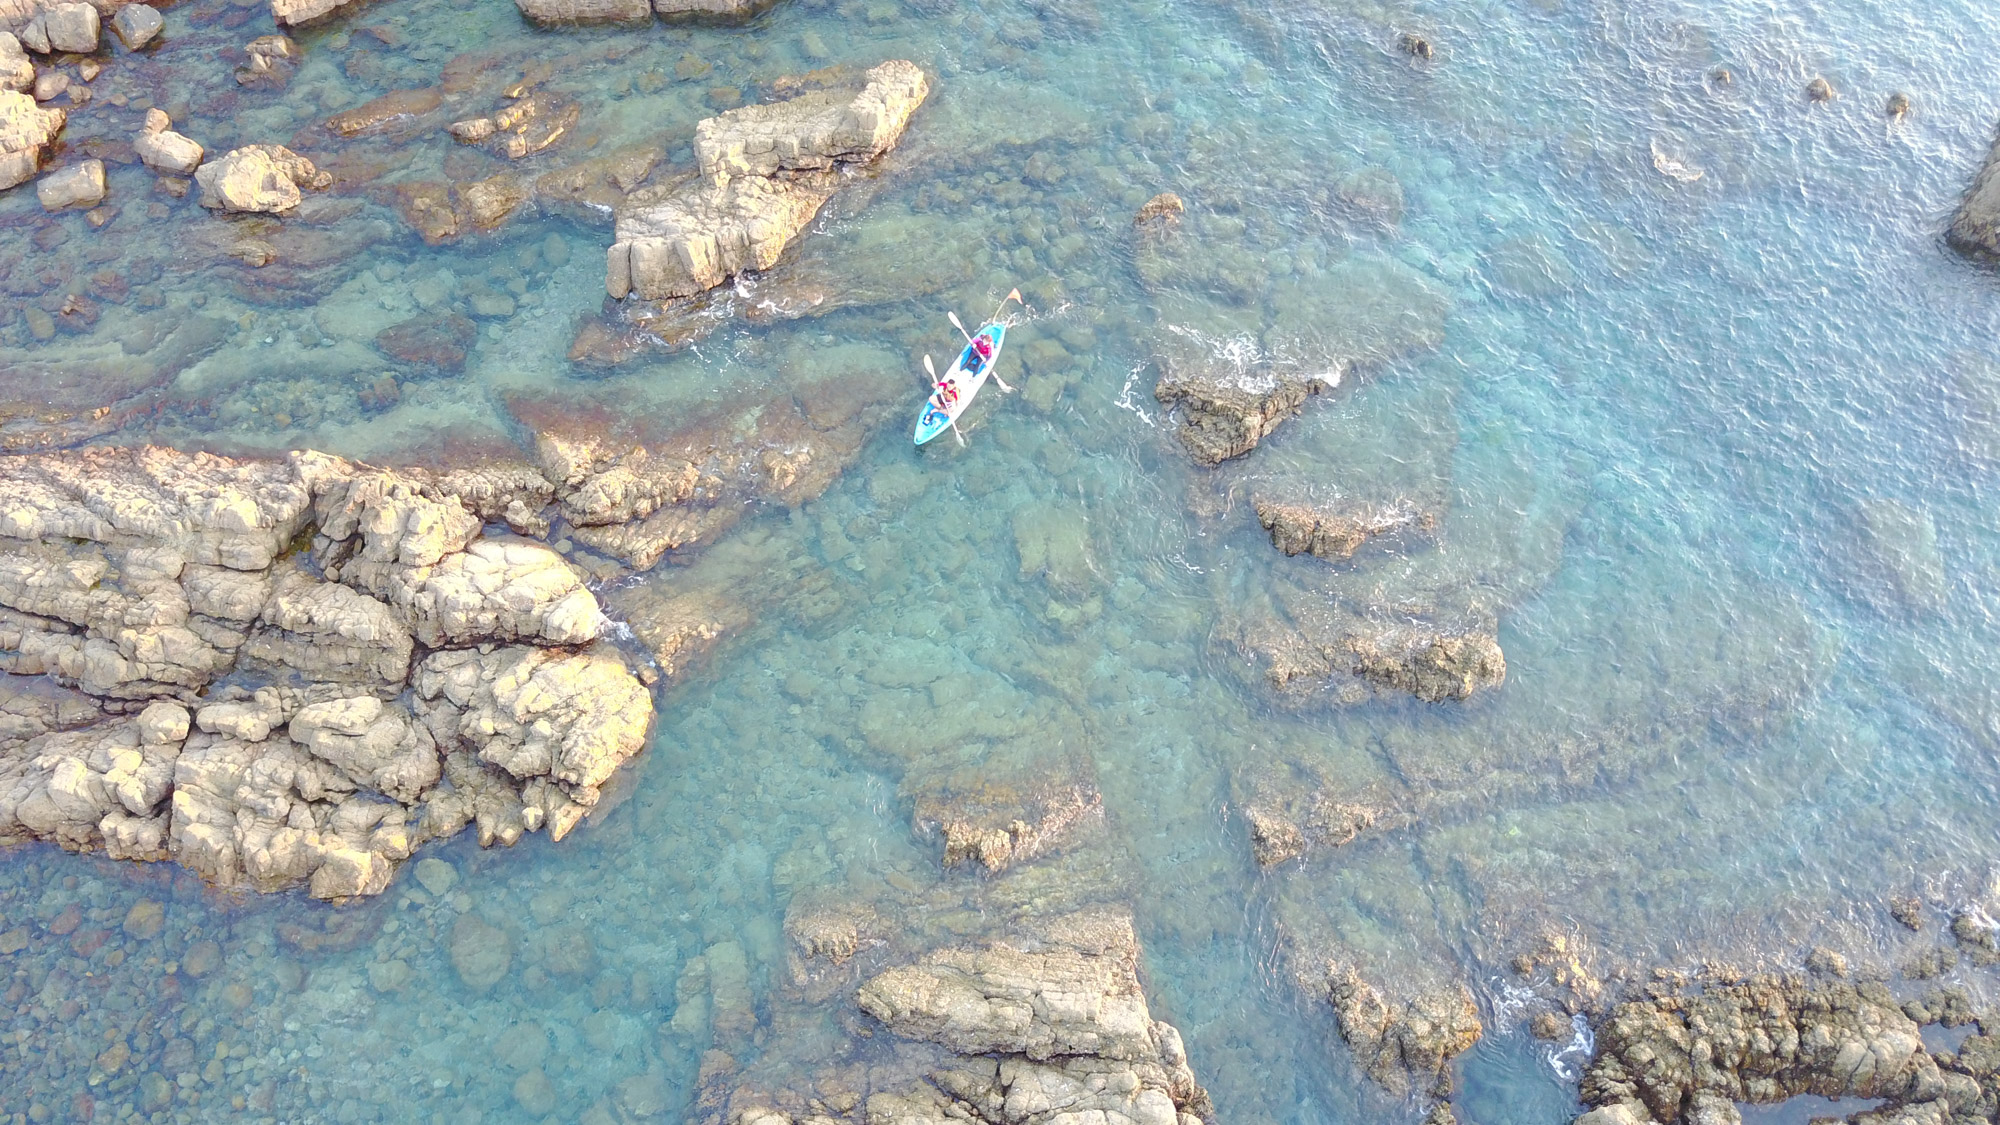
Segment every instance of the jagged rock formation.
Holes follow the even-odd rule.
[[[1340,370],[1313,372],[1269,364],[1241,365],[1192,362],[1181,355],[1162,356],[1162,373],[1155,387],[1155,396],[1162,405],[1181,412],[1181,424],[1176,434],[1191,457],[1200,465],[1213,466],[1249,452],[1284,421],[1297,414],[1308,398],[1338,383]]]
[[[1374,537],[1406,531],[1433,532],[1438,522],[1434,512],[1423,511],[1406,499],[1383,504],[1334,506],[1292,502],[1258,495],[1253,501],[1259,523],[1271,533],[1273,545],[1290,557],[1304,553],[1331,560],[1346,560]]]
[[[1137,975],[1139,949],[1129,914],[1095,910],[1051,919],[1029,934],[972,947],[940,949],[871,977],[856,993],[857,1005],[892,1035],[897,1065],[875,1067],[877,1075],[908,1074],[901,1082],[877,1080],[865,1098],[818,1098],[791,1089],[767,1091],[746,1083],[729,1094],[725,1120],[759,1125],[859,1121],[936,1125],[959,1121],[998,1125],[1088,1121],[1116,1125],[1196,1125],[1213,1115],[1207,1096],[1196,1082],[1176,1028],[1152,1017]]]
[[[770,269],[789,242],[813,217],[837,187],[836,165],[870,162],[895,145],[911,115],[928,94],[928,80],[915,64],[897,59],[870,69],[860,91],[814,91],[783,102],[743,107],[700,122],[696,138],[700,175],[635,193],[618,212],[615,240],[607,255],[607,292],[620,300],[631,294],[647,301],[694,296],[745,270]]]
[[[2000,1042],[1984,1033],[1965,1039],[1954,1054],[1932,1055],[1925,1047],[1920,1025],[1942,1017],[1965,1023],[1960,1004],[1915,1005],[1916,1018],[1879,983],[1815,982],[1799,976],[1758,976],[1730,984],[1712,984],[1697,995],[1676,995],[1619,1004],[1597,1028],[1598,1055],[1584,1075],[1581,1091],[1584,1102],[1599,1107],[1577,1119],[1580,1125],[1668,1125],[1681,1121],[1739,1121],[1734,1102],[1775,1103],[1800,1095],[1886,1099],[1891,1103],[1869,1115],[1871,1120],[1938,1123],[1989,1118],[2000,1092]]]
[[[477,821],[482,842],[513,842],[525,830],[563,836],[598,800],[600,786],[643,745],[651,714],[650,698],[616,653],[596,643],[606,621],[578,574],[542,543],[482,535],[489,518],[532,524],[555,490],[532,472],[396,473],[309,452],[274,461],[242,461],[154,448],[96,450],[0,460],[0,671],[0,841],[39,839],[128,859],[173,859],[218,884],[269,891],[304,884],[319,898],[380,893],[415,847]]]
[[[1947,238],[1952,246],[1968,256],[1985,259],[2000,258],[2000,140],[1996,140],[1985,164],[1977,175],[1971,188],[1947,231]]]
[[[1295,700],[1314,696],[1331,686],[1336,700],[1349,703],[1364,701],[1370,689],[1404,692],[1431,703],[1470,698],[1474,693],[1501,685],[1506,677],[1506,660],[1493,631],[1353,613],[1334,605],[1314,605],[1301,598],[1293,601],[1291,628],[1266,621],[1247,629],[1240,643],[1263,661],[1267,682]]]

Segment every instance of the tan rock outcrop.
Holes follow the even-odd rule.
[[[33,177],[39,168],[43,148],[51,142],[62,129],[67,117],[62,109],[39,107],[31,95],[13,90],[0,90],[0,189],[13,187]]]
[[[37,197],[44,209],[53,212],[76,207],[87,208],[96,206],[105,196],[104,165],[102,161],[93,159],[66,166],[43,176],[37,185]]]
[[[1883,1113],[1935,1112],[1949,1090],[1967,1086],[1973,1098],[1952,1097],[1952,1113],[1980,1102],[1980,1082],[1992,1080],[1996,1053],[1986,1036],[1966,1040],[1952,1063],[1969,1062],[1958,1074],[1944,1072],[1926,1049],[1920,1027],[1881,983],[1811,982],[1799,977],[1754,977],[1731,984],[1713,984],[1697,995],[1676,995],[1619,1004],[1597,1028],[1598,1053],[1583,1076],[1581,1099],[1600,1108],[1579,1120],[1615,1122],[1621,1119],[1643,1125],[1702,1119],[1704,1105],[1716,1102],[1734,1118],[1734,1103],[1774,1104],[1799,1095],[1892,1100]]]
[[[12,32],[0,31],[0,91],[30,91],[36,82],[34,67],[19,39]]]
[[[928,81],[916,64],[896,59],[869,70],[860,91],[816,91],[783,102],[743,107],[700,122],[695,140],[701,175],[632,194],[618,211],[615,241],[607,255],[607,290],[614,299],[634,294],[647,301],[690,296],[714,287],[740,272],[770,268],[793,237],[814,217],[839,184],[832,171],[837,165],[871,161],[894,146],[910,117],[928,93]]]
[[[45,9],[41,16],[50,52],[87,54],[98,50],[101,34],[101,23],[97,8],[88,2],[57,3]]]
[[[318,170],[310,160],[278,145],[252,145],[234,150],[200,168],[195,175],[202,207],[235,212],[285,212],[302,202],[301,187],[323,189],[331,184],[331,176]]]
[[[1483,1030],[1474,998],[1463,985],[1419,993],[1401,1004],[1389,999],[1347,966],[1329,966],[1327,996],[1333,1007],[1340,1032],[1367,1074],[1395,1096],[1443,1097],[1449,1093],[1449,1062],[1478,1041]]]
[[[155,107],[147,111],[144,127],[133,143],[134,150],[146,166],[156,171],[180,175],[191,175],[202,162],[204,150],[200,144],[171,129],[171,120],[165,112]]]
[[[652,712],[648,694],[615,652],[500,643],[522,641],[571,647],[595,639],[605,620],[577,573],[543,544],[481,537],[483,514],[533,522],[550,486],[530,469],[397,474],[307,452],[279,461],[243,461],[143,447],[0,459],[0,672],[0,753],[0,840],[41,839],[124,858],[175,859],[220,885],[275,891],[303,883],[320,898],[378,893],[419,843],[478,822],[483,842],[510,842],[545,825],[560,837],[597,801],[598,788],[643,745]],[[413,631],[432,651],[415,674],[418,715],[394,699],[412,685]],[[312,561],[294,549],[309,531]]]

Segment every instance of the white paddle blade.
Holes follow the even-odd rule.
[[[1003,393],[1013,393],[1013,388],[1009,385],[999,378],[997,374],[990,376],[999,387]]]
[[[932,358],[928,353],[923,356],[923,365],[926,371],[935,382],[937,377]]]
[[[971,337],[964,327],[954,311],[948,311],[947,315],[950,321],[961,334],[966,337],[969,344],[971,341]]]

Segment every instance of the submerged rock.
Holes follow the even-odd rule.
[[[15,458],[0,464],[0,671],[0,696],[33,721],[11,740],[0,730],[0,840],[40,839],[129,859],[174,859],[217,884],[270,891],[303,884],[322,899],[379,893],[418,844],[479,821],[483,842],[546,828],[559,838],[597,801],[600,786],[642,746],[652,711],[648,695],[615,653],[576,647],[598,636],[604,617],[576,574],[544,545],[482,538],[485,517],[533,518],[518,506],[538,491],[515,473],[397,474],[315,454],[248,462],[148,448]],[[41,675],[78,693],[45,703],[19,685]],[[290,554],[310,531],[313,570]],[[417,662],[413,633],[434,650]],[[415,712],[392,699],[413,688]]]
[[[288,212],[302,201],[301,187],[322,190],[331,185],[331,176],[318,170],[309,159],[277,145],[253,145],[234,150],[199,169],[195,175],[202,207],[233,212]]]
[[[164,26],[164,18],[154,7],[142,2],[132,2],[120,7],[112,20],[113,31],[128,50],[137,51],[151,43],[159,34]]]
[[[736,20],[748,19],[775,5],[776,0],[653,0],[653,10],[663,18],[688,17]]]
[[[105,197],[105,178],[103,161],[92,159],[46,174],[37,185],[37,197],[46,211],[59,211],[74,207],[93,208]]]
[[[647,300],[693,296],[743,271],[770,268],[789,242],[813,217],[837,187],[836,165],[871,161],[895,145],[909,118],[928,93],[928,80],[915,64],[898,60],[871,68],[860,91],[815,91],[783,102],[745,107],[700,122],[695,142],[701,175],[632,196],[618,212],[616,239],[607,256],[607,290],[614,299],[633,294]]]

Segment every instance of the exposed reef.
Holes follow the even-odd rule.
[[[322,899],[380,893],[415,847],[476,822],[484,844],[543,829],[559,840],[598,802],[601,786],[643,746],[653,708],[621,655],[598,642],[608,623],[580,573],[542,542],[485,531],[489,520],[536,526],[556,490],[534,473],[505,468],[448,475],[382,470],[315,453],[248,462],[145,446],[0,460],[0,684],[11,715],[0,778],[0,839],[42,839],[123,859],[173,859],[219,885],[269,891],[303,884]]]
[[[744,271],[769,269],[792,239],[814,217],[839,184],[838,165],[869,163],[896,145],[911,115],[928,94],[928,80],[915,64],[898,60],[872,67],[859,91],[816,91],[782,102],[738,108],[700,122],[695,133],[699,175],[633,195],[618,211],[616,240],[608,252],[607,291],[616,300],[633,294],[645,301],[694,296]]]

